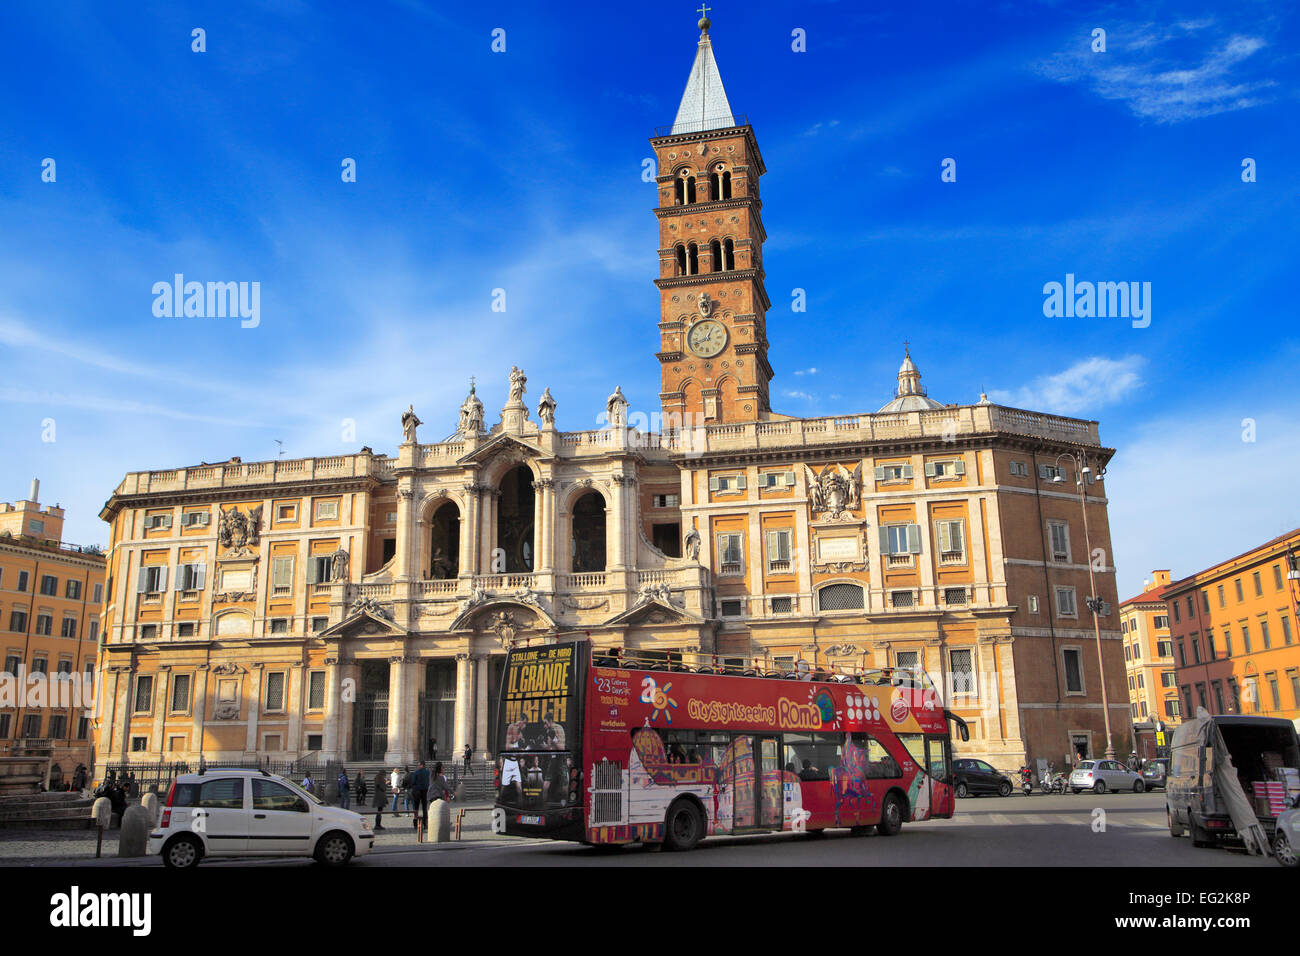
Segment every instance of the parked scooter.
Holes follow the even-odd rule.
[[[1021,777],[1021,786],[1022,792],[1026,795],[1030,795],[1033,793],[1032,770],[1027,764],[1018,769]]]
[[[1051,763],[1049,761],[1046,775],[1040,780],[1040,788],[1044,794],[1058,793],[1064,793],[1066,789],[1066,774],[1055,772]]]

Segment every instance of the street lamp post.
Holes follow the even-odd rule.
[[[1093,615],[1094,633],[1097,646],[1106,743],[1105,756],[1109,761],[1115,758],[1110,719],[1108,694],[1105,675],[1103,654],[1100,632],[1099,616],[1105,605],[1098,595],[1095,582],[1086,505],[1086,476],[1091,473],[1083,453],[1068,452],[1057,456],[1058,467],[1062,458],[1070,458],[1076,466],[1075,478],[1078,489],[1085,536],[1085,558],[1088,569],[1091,594],[1085,603]],[[1053,480],[1058,483],[1064,480],[1059,473]],[[1105,472],[1104,467],[1096,474],[1099,479]]]

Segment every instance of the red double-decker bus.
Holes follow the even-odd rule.
[[[840,827],[892,836],[906,822],[951,817],[954,809],[950,724],[967,740],[966,724],[944,709],[932,682],[922,673],[867,672],[858,674],[726,672],[720,668],[642,662],[593,651],[588,641],[512,650],[506,661],[500,702],[494,830],[501,833],[603,845],[642,842],[688,850],[706,836],[781,831],[811,832]]]

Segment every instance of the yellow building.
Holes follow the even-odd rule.
[[[1176,660],[1176,677],[1187,715],[1204,706],[1211,714],[1250,714],[1300,720],[1300,637],[1295,634],[1300,611],[1300,529],[1296,529],[1172,584],[1165,591]]]
[[[1129,713],[1113,568],[1090,557],[1111,554],[1103,475],[1110,456],[1094,423],[977,402],[946,405],[928,396],[909,352],[879,412],[802,419],[771,412],[757,180],[763,170],[753,128],[729,114],[706,32],[695,65],[678,121],[651,140],[660,164],[659,350],[661,428],[634,414],[620,388],[601,410],[602,430],[566,432],[556,426],[556,398],[545,388],[532,418],[525,373],[512,368],[495,425],[472,387],[449,440],[421,444],[414,409],[402,416],[402,441],[394,458],[373,453],[133,472],[113,491],[101,516],[111,524],[110,583],[102,663],[107,703],[100,741],[103,760],[325,759],[390,765],[469,746],[480,755],[494,750],[498,679],[509,646],[581,637],[641,654],[772,671],[796,666],[925,668],[973,732],[961,751],[1012,769],[1030,756],[1059,761],[1106,750],[1106,700],[1115,747],[1127,742]],[[1088,599],[1095,589],[1100,605],[1101,659]],[[446,410],[436,428],[445,435],[456,412]]]
[[[1181,710],[1169,624],[1169,611],[1164,597],[1171,579],[1169,570],[1156,570],[1140,594],[1123,602],[1120,607],[1120,626],[1123,642],[1135,746],[1133,751],[1146,758],[1154,757],[1167,746],[1172,727],[1181,720]],[[1157,739],[1157,733],[1165,734],[1163,745]]]
[[[92,767],[93,682],[105,576],[105,558],[98,550],[62,543],[64,511],[57,506],[40,507],[38,482],[34,479],[28,500],[0,504],[0,646],[5,659],[0,679],[0,756],[50,756],[49,785],[71,780],[78,766]]]

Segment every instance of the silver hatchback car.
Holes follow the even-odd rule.
[[[1083,760],[1074,769],[1069,778],[1069,785],[1072,792],[1076,794],[1087,788],[1097,793],[1104,793],[1108,790],[1142,792],[1146,789],[1141,775],[1115,760]]]

